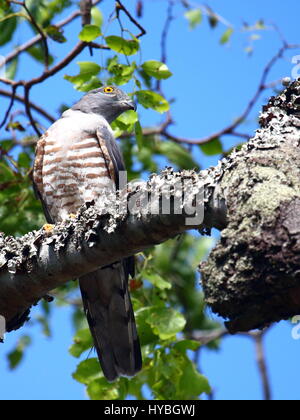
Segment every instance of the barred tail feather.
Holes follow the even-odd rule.
[[[80,278],[80,287],[85,311],[89,325],[94,341],[94,343],[103,372],[108,381],[113,381],[120,376],[133,376],[142,368],[142,360],[140,346],[131,302],[128,289],[128,281],[127,264],[125,260],[110,267],[103,268]]]

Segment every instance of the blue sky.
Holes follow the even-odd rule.
[[[225,1],[209,1],[205,2],[233,25],[236,31],[228,46],[221,46],[218,41],[226,28],[222,25],[214,31],[205,22],[194,31],[189,31],[187,22],[181,15],[182,9],[176,8],[177,19],[172,25],[168,42],[168,64],[174,75],[162,85],[168,99],[175,98],[171,113],[177,124],[170,130],[176,135],[194,138],[204,137],[232,122],[244,109],[257,88],[263,68],[280,47],[280,37],[271,29],[260,33],[262,38],[254,43],[254,54],[250,57],[243,51],[248,44],[249,33],[241,32],[242,22],[253,24],[263,17],[268,27],[276,23],[287,40],[292,43],[299,42],[299,24],[300,4],[298,0],[289,0],[283,4],[281,0],[249,1],[229,0]],[[27,326],[22,331],[8,335],[6,344],[0,347],[0,399],[85,399],[84,388],[70,377],[78,362],[67,354],[67,349],[72,342],[73,332],[70,323],[70,309],[63,307],[54,311],[52,317],[53,339],[46,339],[37,326]],[[247,338],[238,336],[225,338],[219,352],[204,350],[201,359],[201,367],[209,379],[214,390],[216,399],[262,399],[261,384],[255,361],[254,344]],[[300,370],[297,357],[299,353],[300,343],[291,338],[292,325],[287,322],[282,322],[272,328],[266,337],[266,352],[273,394],[276,399],[300,399],[298,380]],[[160,59],[160,32],[165,20],[166,2],[162,0],[146,0],[142,23],[149,33],[142,41],[142,56],[137,56],[136,60]],[[63,79],[63,71],[46,83],[35,87],[32,91],[32,100],[40,104],[57,117],[57,110],[62,102],[71,104],[81,96],[69,82]],[[17,338],[26,332],[33,335],[33,343],[26,353],[25,360],[16,371],[10,372],[7,367],[6,354],[13,346]],[[291,61],[293,55],[300,54],[298,49],[287,53],[285,58],[276,65],[270,75],[269,82],[291,75],[292,66]],[[25,79],[41,72],[41,66],[34,64],[25,53],[21,60],[18,76]],[[260,107],[272,92],[265,92],[241,131],[252,132],[257,128],[256,120]],[[161,117],[152,111],[139,109],[142,125],[150,125],[161,121]],[[217,163],[218,157],[207,158],[197,148],[194,154],[204,168]],[[78,20],[66,28],[66,37],[75,40],[80,29]],[[51,43],[51,49],[58,58],[68,51],[68,46]],[[30,32],[24,27],[14,41],[22,43],[30,36]],[[106,16],[111,12],[113,3],[107,0],[100,6]],[[101,65],[106,56],[103,52],[95,51],[94,60]],[[78,66],[74,63],[68,67],[67,73],[72,75],[78,73]],[[91,60],[88,53],[84,52],[77,61]],[[226,138],[225,148],[231,147],[236,139]],[[8,102],[1,98],[1,112]],[[10,50],[4,47],[0,52],[3,56]],[[133,0],[128,2],[128,7],[135,4]],[[33,316],[39,312],[35,308]],[[130,92],[131,85],[125,88]]]

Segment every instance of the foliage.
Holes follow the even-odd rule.
[[[208,381],[198,370],[194,361],[200,349],[199,343],[191,339],[194,330],[212,330],[218,327],[205,313],[203,297],[198,285],[197,267],[212,245],[212,241],[189,233],[137,256],[137,274],[130,285],[142,347],[144,363],[144,369],[133,379],[122,378],[112,384],[108,383],[103,376],[95,358],[89,358],[78,364],[74,379],[85,385],[90,399],[123,399],[130,395],[140,399],[147,398],[144,384],[154,399],[199,399],[203,393],[210,393]],[[149,57],[143,62],[141,53],[143,41],[128,30],[106,32],[110,16],[104,16],[97,6],[92,11],[92,22],[82,28],[78,25],[77,42],[103,42],[106,48],[101,63],[95,54],[88,62],[75,59],[63,69],[61,76],[79,92],[85,92],[107,83],[121,86],[129,84],[134,87],[131,94],[142,107],[164,115],[170,111],[172,103],[162,94],[161,82],[173,76],[167,64]],[[34,194],[31,184],[31,170],[34,157],[34,145],[36,138],[28,121],[28,115],[17,112],[11,114],[0,139],[0,231],[12,235],[21,235],[41,227],[44,221],[41,206]],[[121,145],[128,171],[129,180],[143,177],[166,166],[182,169],[199,169],[200,165],[189,148],[162,135],[144,133],[137,114],[133,111],[127,111],[112,124],[116,137],[122,137]],[[58,43],[66,43],[70,51],[73,47],[72,43],[55,24],[60,13],[76,7],[68,0],[27,0],[27,5],[38,26],[47,38]],[[92,340],[78,301],[77,286],[73,281],[55,292],[57,305],[68,304],[73,306],[73,324],[77,331],[69,353],[77,359],[91,348]],[[24,26],[29,26],[34,34],[38,32],[23,8],[6,1],[0,1],[0,45],[8,45],[13,49]],[[23,337],[7,357],[12,370],[21,362],[24,352],[30,343],[30,337]],[[202,8],[186,7],[182,13],[183,19],[187,19],[190,29],[195,29],[202,23],[204,15]],[[45,61],[45,50],[41,42],[25,50],[32,61],[43,65]],[[41,314],[34,322],[38,322],[47,336],[51,334],[49,322],[50,305],[44,302],[41,306]],[[221,138],[214,138],[208,143],[200,146],[202,152],[207,155],[221,154],[223,150]],[[7,68],[6,78],[12,79],[21,77],[22,70],[17,57]],[[211,10],[207,14],[209,25],[213,28],[219,24],[219,17]],[[228,43],[233,33],[233,28],[227,27],[220,41],[223,45]],[[59,60],[50,48],[49,65],[55,66]],[[76,75],[69,67],[76,62],[80,68]]]

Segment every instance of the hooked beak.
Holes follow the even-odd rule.
[[[129,110],[133,110],[136,111],[137,109],[137,105],[135,101],[131,100],[127,100],[123,102],[124,107]]]

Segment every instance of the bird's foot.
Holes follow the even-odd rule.
[[[76,215],[72,213],[71,212],[68,216],[69,218],[73,220],[74,219],[76,218]]]
[[[51,234],[54,228],[54,225],[52,224],[46,224],[43,226],[43,230],[47,233],[49,234],[50,232]]]

